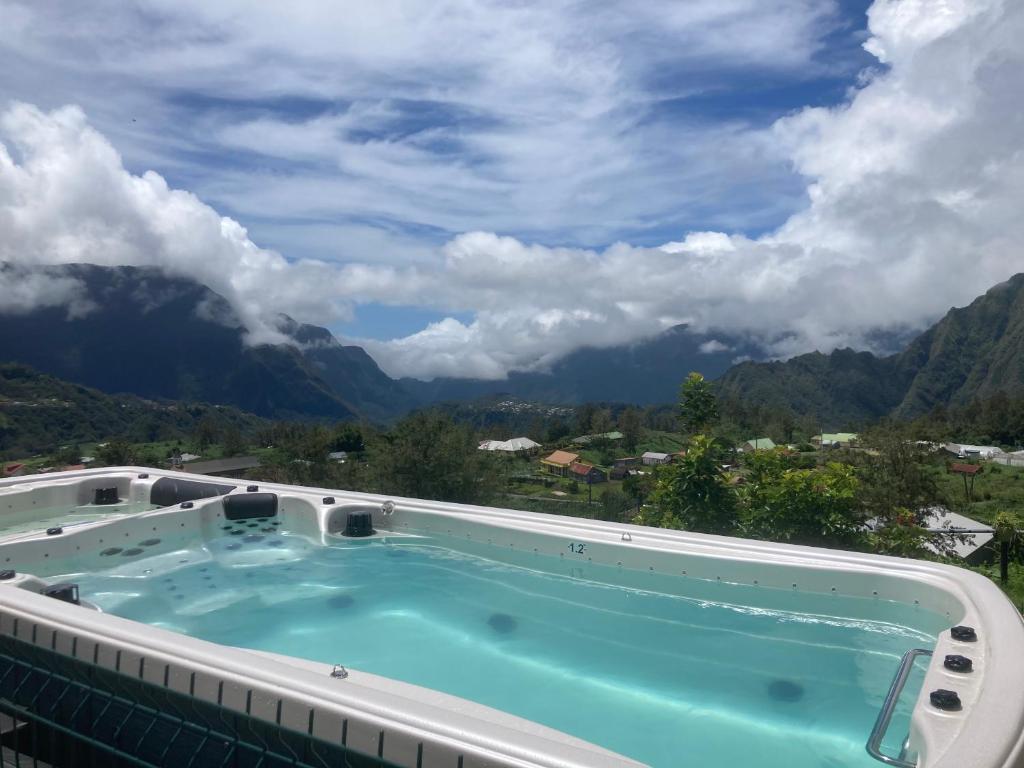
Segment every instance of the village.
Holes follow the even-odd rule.
[[[650,449],[623,456],[623,432],[613,431],[568,439],[556,447],[543,445],[523,435],[505,440],[483,439],[477,449],[507,458],[509,494],[528,508],[559,512],[559,505],[583,504],[608,506],[603,499],[627,497],[639,506],[651,488],[656,468],[674,463],[687,454],[674,434],[649,434],[642,446]],[[964,508],[976,502],[983,510],[993,495],[988,491],[975,493],[975,484],[986,472],[986,465],[1024,468],[1024,451],[1007,452],[996,446],[952,442],[932,443],[920,441],[916,444],[935,456],[945,467],[947,485],[954,493],[955,505]],[[733,446],[733,459],[722,467],[733,485],[745,484],[746,471],[742,457],[760,451],[776,451],[810,465],[829,459],[829,452],[869,450],[858,445],[858,433],[840,432],[814,435],[804,444],[777,444],[769,437],[751,438]],[[924,522],[930,531],[969,531],[951,542],[953,554],[967,564],[978,565],[991,559],[991,547],[995,534],[989,515],[982,511],[978,520],[942,505],[930,508]]]

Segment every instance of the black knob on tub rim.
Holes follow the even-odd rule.
[[[94,505],[110,505],[119,503],[120,501],[117,487],[110,487],[106,488],[98,488],[94,489]]]
[[[932,705],[941,710],[946,711],[953,711],[960,710],[962,705],[958,694],[954,691],[943,689],[938,689],[930,692],[930,700]]]
[[[327,496],[322,498],[322,504],[327,505],[332,505],[336,503],[335,497],[331,496]]]
[[[372,513],[364,511],[347,512],[346,521],[346,525],[342,535],[348,537],[365,537],[373,535],[375,531],[372,524]]]
[[[962,655],[956,654],[945,655],[944,664],[945,668],[952,671],[966,673],[973,671],[973,663],[971,659]]]
[[[66,602],[77,605],[80,603],[79,596],[79,587],[77,583],[61,583],[49,586],[42,589],[41,594]]]
[[[4,581],[13,579],[16,575],[16,571],[11,569],[7,569],[3,570],[0,570],[0,581]]]
[[[55,526],[46,529],[46,535],[50,536],[59,535],[63,533],[63,528],[59,526]]]
[[[965,642],[975,642],[977,639],[977,634],[974,628],[969,626],[959,625],[951,628],[950,632],[953,639]]]

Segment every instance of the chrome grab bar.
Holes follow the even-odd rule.
[[[899,768],[916,768],[916,760],[913,764],[904,759],[909,745],[905,742],[898,759],[882,754],[880,747],[889,725],[898,700],[913,667],[914,662],[918,656],[931,656],[933,652],[930,649],[910,649],[904,654],[867,742],[866,747],[867,751],[872,757],[881,762]]]

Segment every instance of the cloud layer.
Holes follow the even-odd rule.
[[[501,21],[523,41],[500,52],[475,38],[497,17],[486,15],[451,26],[439,11],[411,32],[388,17],[413,13],[401,3],[383,5],[359,22],[333,25],[298,6],[297,24],[275,24],[267,9],[251,15],[182,2],[162,9],[175,30],[194,28],[194,44],[156,58],[151,47],[96,64],[107,76],[154,67],[183,81],[245,75],[240,91],[341,93],[342,85],[317,67],[337,50],[338,40],[322,30],[346,30],[353,82],[367,89],[386,78],[401,95],[404,75],[430,61],[438,88],[481,126],[464,117],[432,135],[399,132],[409,104],[351,97],[348,107],[294,121],[258,113],[250,120],[208,126],[225,145],[269,159],[261,174],[274,175],[273,159],[335,169],[319,178],[289,177],[261,185],[250,169],[215,168],[200,186],[204,199],[230,200],[230,210],[326,218],[335,207],[444,232],[474,226],[499,232],[572,233],[575,242],[642,228],[646,219],[665,221],[674,198],[691,219],[705,193],[716,201],[735,187],[721,179],[766,180],[752,209],[763,217],[784,159],[801,180],[807,204],[770,233],[754,238],[731,232],[695,231],[662,246],[553,247],[487,231],[465,231],[432,248],[402,232],[363,238],[376,253],[342,263],[292,257],[256,245],[241,225],[153,172],[135,174],[79,107],[10,106],[0,123],[0,259],[32,263],[146,264],[194,277],[230,299],[258,342],[279,339],[267,318],[279,310],[317,323],[336,321],[366,302],[425,307],[474,318],[466,323],[449,317],[403,339],[364,343],[392,375],[503,377],[509,370],[538,369],[579,346],[625,343],[680,323],[751,337],[775,356],[845,345],[868,346],[876,330],[917,328],[1021,269],[1024,109],[1021,3],[997,0],[875,0],[866,49],[878,60],[845,102],[835,108],[804,108],[762,130],[720,123],[713,132],[662,123],[641,126],[628,108],[638,80],[651,76],[651,61],[633,61],[611,42],[624,25],[666,41],[672,34],[692,70],[702,56],[783,68],[811,66],[831,6],[807,2],[737,3],[651,4],[658,21],[631,16],[626,23],[603,6],[574,58],[559,58],[574,30],[539,9]],[[0,41],[29,57],[38,19],[24,6]],[[411,36],[367,73],[358,52],[396,29]],[[472,147],[473,164],[437,163],[445,141]],[[272,51],[303,49],[305,66],[274,68]],[[744,34],[738,4],[775,37]],[[441,30],[447,38],[477,40],[428,55]],[[644,155],[654,134],[672,130],[677,138]],[[137,163],[145,144],[115,130]],[[99,41],[125,33],[117,24],[93,30]],[[31,286],[2,306],[31,304]],[[717,25],[733,25],[728,35],[696,35]],[[721,51],[730,38],[746,42],[738,50]],[[553,81],[539,92],[530,84],[542,76]],[[725,161],[725,169],[709,168],[706,156]]]
[[[1024,267],[1024,222],[1018,210],[1024,192],[1024,50],[1017,44],[1024,32],[1024,5],[996,0],[948,0],[940,5],[916,0],[878,0],[869,11],[871,37],[865,46],[886,68],[865,73],[863,83],[846,104],[831,109],[809,108],[775,122],[771,138],[789,154],[796,170],[806,181],[809,204],[775,231],[756,239],[714,232],[690,233],[684,240],[653,249],[616,245],[603,251],[551,249],[479,232],[460,236],[446,246],[445,281],[475,297],[476,320],[466,326],[447,320],[410,338],[370,347],[388,370],[457,376],[465,358],[477,361],[477,371],[491,373],[542,361],[580,343],[616,343],[684,320],[703,330],[716,329],[748,336],[776,356],[841,346],[870,348],[878,330],[919,329],[953,305],[960,305]]]

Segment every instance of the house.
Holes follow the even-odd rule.
[[[941,541],[929,541],[924,544],[925,548],[937,554],[944,554],[950,549],[967,563],[973,565],[984,563],[991,558],[990,551],[986,547],[994,539],[994,531],[990,526],[941,507],[933,507],[927,509],[921,522],[923,527]],[[876,518],[865,523],[870,530],[878,530],[879,522]],[[957,533],[962,531],[970,531],[970,533]]]
[[[642,463],[640,457],[622,457],[614,460],[613,468],[624,468],[638,466]]]
[[[579,445],[585,445],[595,440],[603,440],[612,441],[621,440],[624,438],[624,434],[619,431],[611,431],[605,433],[586,435],[575,438],[572,442]]]
[[[541,444],[527,437],[524,436],[508,439],[499,450],[507,451],[519,454],[532,454],[541,448]]]
[[[672,454],[649,451],[642,454],[641,459],[643,465],[662,465],[670,463],[672,460]]]
[[[980,522],[940,507],[930,509],[923,525],[932,533],[954,534],[947,536],[946,548],[951,547],[959,557],[970,564],[978,564],[990,559],[986,547],[994,537],[994,529]],[[942,548],[926,542],[926,548],[941,555]],[[976,531],[975,533],[955,535],[958,530]]]
[[[772,450],[776,448],[776,445],[769,437],[749,439],[738,446],[737,450],[741,452],[749,452],[761,450]]]
[[[858,438],[857,433],[825,433],[811,437],[810,442],[820,448],[848,448],[855,444]]]
[[[526,437],[516,437],[505,441],[491,440],[485,440],[480,443],[478,447],[479,450],[496,451],[521,455],[527,455],[536,452],[542,445]]]
[[[327,458],[333,461],[342,463],[346,460],[348,455],[346,451],[335,451],[327,453]]]
[[[601,483],[606,482],[608,479],[604,471],[590,465],[576,462],[570,466],[570,475],[573,479],[590,484]]]
[[[541,459],[540,464],[544,466],[549,473],[565,477],[569,475],[570,467],[581,458],[576,454],[561,450],[557,450],[545,458]]]
[[[3,469],[3,477],[15,477],[24,475],[27,471],[27,466],[23,463],[12,463],[4,465]]]
[[[183,465],[188,462],[193,462],[201,457],[200,455],[188,453],[187,452],[181,453],[176,449],[170,454],[169,463],[172,469],[181,469]]]
[[[948,452],[960,458],[972,458],[989,459],[997,455],[1003,453],[1001,449],[995,446],[974,445],[954,443],[943,444],[943,448]]]
[[[262,464],[257,456],[245,456],[188,463],[183,467],[185,471],[201,474],[229,477],[242,477],[245,471],[257,468]]]

